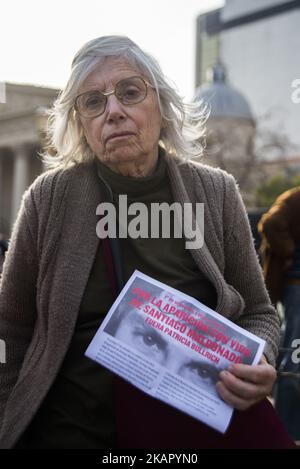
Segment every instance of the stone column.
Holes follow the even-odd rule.
[[[13,225],[17,216],[23,194],[26,189],[28,184],[29,160],[25,145],[19,145],[14,148],[14,169],[13,182],[12,205],[12,216],[11,220]]]

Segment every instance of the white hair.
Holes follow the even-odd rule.
[[[174,154],[183,159],[202,156],[203,149],[204,125],[208,117],[207,108],[201,103],[186,104],[175,90],[167,81],[157,61],[149,54],[145,52],[126,36],[105,36],[89,41],[79,50],[73,59],[70,77],[66,86],[60,93],[49,113],[47,136],[48,145],[54,150],[54,156],[46,152],[43,156],[44,163],[49,167],[61,167],[65,168],[73,164],[87,162],[95,157],[85,138],[79,116],[73,106],[80,87],[88,75],[107,57],[115,57],[124,59],[139,69],[144,76],[156,90],[163,123],[161,131],[159,144],[170,154]]]

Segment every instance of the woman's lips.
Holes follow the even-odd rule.
[[[107,138],[106,142],[113,140],[116,140],[129,137],[134,135],[134,133],[120,133],[118,134],[113,134]]]

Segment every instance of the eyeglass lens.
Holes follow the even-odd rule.
[[[136,104],[144,100],[147,94],[147,86],[143,79],[139,77],[130,77],[130,78],[119,81],[116,85],[114,93],[107,93],[110,94],[114,94],[120,102],[127,105]],[[99,115],[104,112],[106,106],[107,98],[106,94],[101,92],[98,90],[92,90],[80,95],[77,99],[76,104],[78,112],[84,116],[90,117],[95,115]]]

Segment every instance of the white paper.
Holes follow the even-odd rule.
[[[233,363],[255,364],[259,362],[265,346],[265,341],[243,329],[193,298],[178,291],[136,270],[112,306],[86,352],[86,356],[106,367],[144,392],[184,412],[223,433],[228,427],[234,409],[224,402],[218,395],[215,387],[219,373]]]

